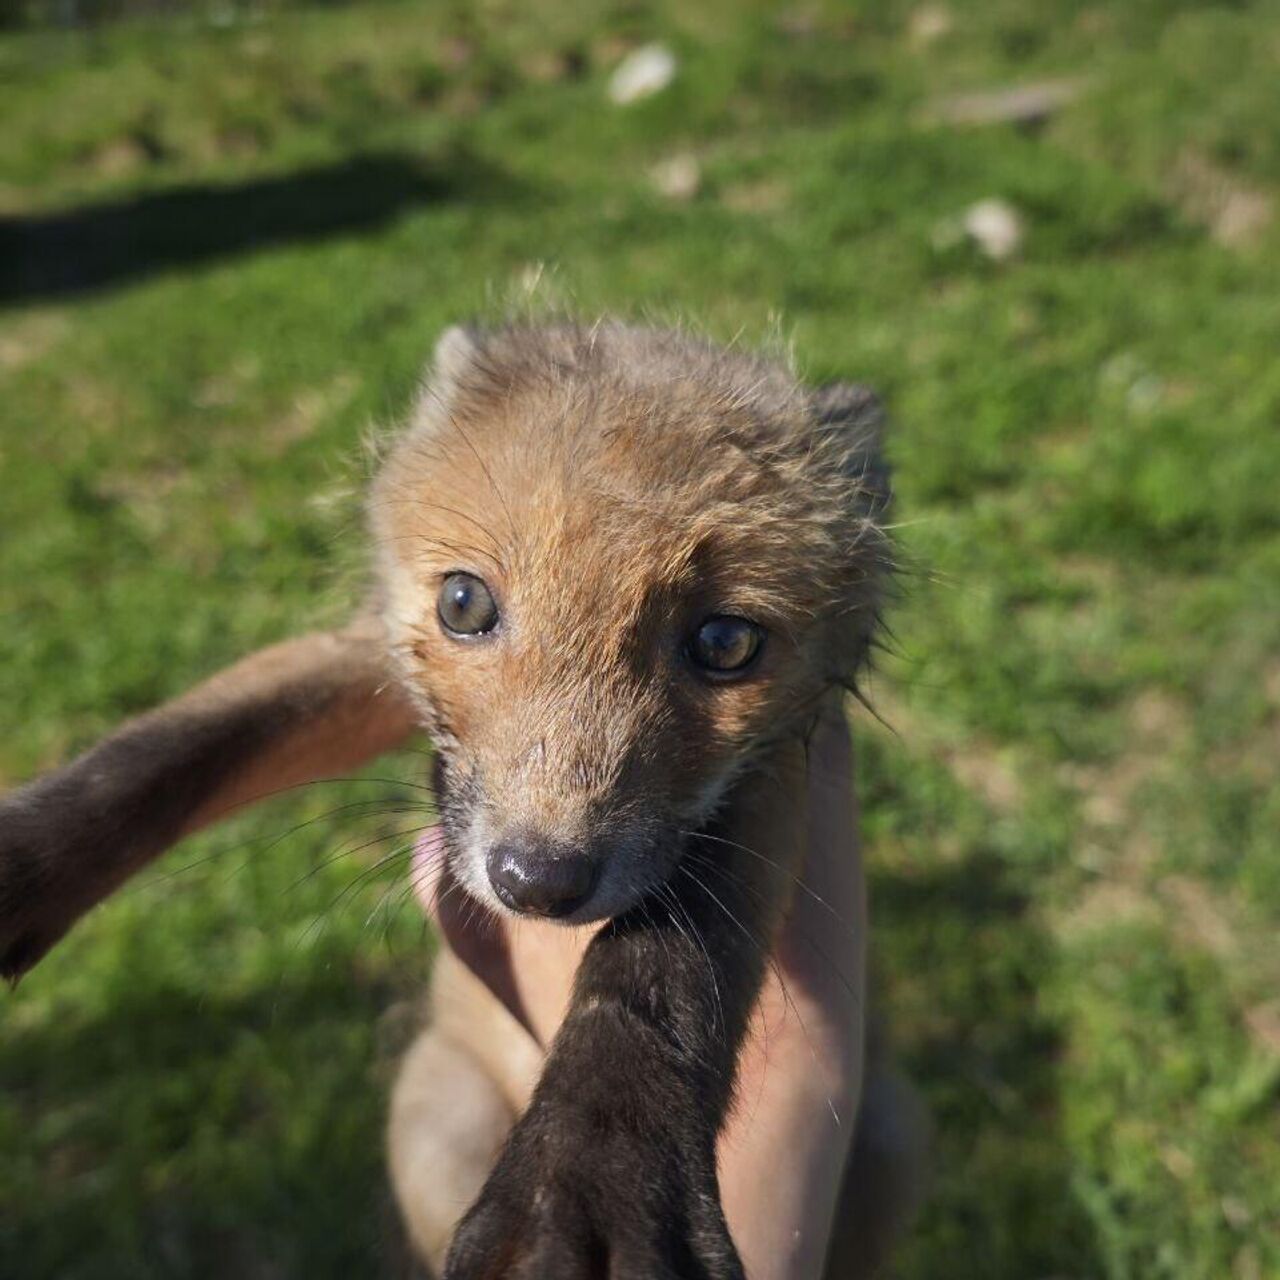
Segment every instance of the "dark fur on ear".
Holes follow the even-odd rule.
[[[829,384],[815,390],[810,399],[817,427],[841,435],[847,452],[846,473],[856,486],[861,515],[878,523],[887,515],[892,499],[890,470],[883,454],[883,440],[886,427],[886,416],[882,402],[875,392],[863,384],[843,383]]]
[[[826,445],[835,447],[842,457],[842,469],[849,484],[847,499],[849,516],[857,528],[856,542],[859,550],[848,587],[848,605],[836,624],[844,628],[844,635],[831,647],[834,653],[846,655],[849,664],[833,678],[861,699],[857,681],[883,628],[882,612],[896,565],[887,527],[893,497],[890,470],[882,450],[887,418],[881,400],[869,387],[852,383],[832,383],[815,390],[808,396],[816,428]]]

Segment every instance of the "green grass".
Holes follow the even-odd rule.
[[[892,620],[899,647],[872,687],[895,737],[864,716],[858,740],[872,872],[876,965],[902,1057],[927,1094],[937,1127],[936,1186],[896,1265],[901,1277],[1259,1279],[1280,1274],[1280,218],[1223,245],[1223,207],[1280,200],[1280,4],[952,2],[950,32],[923,41],[913,5],[711,3],[605,6],[591,25],[572,4],[364,5],[0,37],[0,616],[0,783],[21,780],[257,644],[339,616],[360,588],[357,504],[361,432],[401,411],[438,330],[514,295],[537,268],[581,308],[694,317],[718,336],[786,334],[810,375],[872,380],[891,401],[903,544],[913,569]],[[409,816],[327,812],[360,799],[375,810],[403,804],[404,788],[369,781],[307,792],[190,842],[87,922],[0,1007],[0,1275],[17,1279],[377,1275],[388,1235],[379,1133],[383,1094],[430,951],[391,866],[352,886]],[[1057,75],[1086,77],[1086,92],[1038,131],[929,123],[937,95]],[[681,55],[672,89],[625,111],[608,106],[603,86],[623,47],[659,36]],[[999,266],[937,229],[987,195],[1010,200],[1027,220],[1023,253]],[[656,193],[650,167],[682,150],[698,155],[703,185],[686,203]],[[149,238],[124,255],[109,238],[113,203],[147,198],[134,219]],[[85,239],[68,267],[49,220],[78,210]],[[415,780],[422,762],[409,755],[374,772]]]

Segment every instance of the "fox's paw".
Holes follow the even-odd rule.
[[[51,836],[44,828],[57,825],[46,820],[36,784],[0,796],[0,978],[13,983],[37,962],[69,929],[85,907],[61,873],[75,862],[75,849],[61,847],[56,830]]]
[[[511,1136],[479,1198],[456,1231],[443,1280],[743,1280],[743,1271],[721,1210],[715,1173],[714,1138],[699,1121],[672,1124],[672,1115],[645,1117],[643,1101],[634,1089],[612,1094],[598,1080],[584,1083],[577,1100],[537,1098]]]

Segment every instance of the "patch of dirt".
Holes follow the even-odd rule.
[[[1194,877],[1181,875],[1164,877],[1157,888],[1172,936],[1184,945],[1207,953],[1220,963],[1234,993],[1243,1025],[1254,1045],[1269,1054],[1280,1056],[1280,999],[1270,994],[1258,1001],[1259,992],[1272,992],[1280,982],[1280,960],[1277,956],[1270,926],[1230,893],[1221,891]]]
[[[1232,249],[1249,248],[1259,242],[1273,221],[1276,202],[1270,193],[1246,183],[1199,151],[1188,149],[1180,153],[1167,182],[1172,197],[1189,217],[1205,226],[1216,242]]]
[[[141,514],[163,504],[189,476],[185,468],[171,465],[162,465],[141,470],[109,472],[102,475],[94,487],[94,492],[107,501],[124,504]]]
[[[1258,788],[1267,788],[1280,782],[1280,711],[1269,709],[1261,724],[1253,730],[1215,747],[1209,754],[1206,761],[1206,770],[1209,776],[1217,780],[1237,780],[1247,782]],[[1264,692],[1270,705],[1275,707],[1275,701],[1267,690],[1264,680]]]
[[[244,159],[257,157],[265,148],[269,140],[262,128],[251,125],[231,125],[218,130],[215,139],[216,153],[222,156]]]
[[[1173,1177],[1183,1182],[1187,1181],[1194,1175],[1196,1166],[1191,1156],[1182,1148],[1169,1144],[1163,1144],[1159,1149],[1161,1162]]]
[[[1254,1006],[1245,1011],[1244,1020],[1251,1037],[1257,1045],[1280,1058],[1280,997]]]
[[[16,184],[0,181],[0,215],[18,215],[28,211],[31,204],[28,191]]]
[[[1119,565],[1114,559],[1078,554],[1059,557],[1055,562],[1055,569],[1058,576],[1073,585],[1085,586],[1099,593],[1112,590],[1120,585],[1122,577]]]
[[[1033,445],[1039,455],[1051,460],[1057,460],[1074,458],[1091,446],[1096,433],[1094,425],[1086,420],[1077,420],[1039,433]]]
[[[1190,736],[1190,715],[1184,703],[1166,691],[1149,687],[1136,695],[1125,710],[1128,732],[1126,749],[1106,764],[1065,763],[1057,771],[1058,782],[1077,795],[1082,823],[1073,855],[1079,865],[1098,871],[1100,878],[1059,915],[1059,926],[1065,935],[1116,922],[1169,922],[1172,908],[1189,909],[1194,891],[1174,885],[1167,894],[1157,893],[1154,878],[1161,851],[1144,825],[1139,807],[1140,792],[1148,783],[1180,767],[1180,756]],[[1085,580],[1099,574],[1108,581],[1115,570],[1109,565],[1100,568],[1087,562],[1078,567]],[[1211,916],[1206,911],[1200,923],[1209,937]]]
[[[978,735],[971,735],[958,742],[945,739],[940,732],[901,701],[882,689],[877,689],[871,701],[877,712],[892,729],[945,765],[964,789],[975,795],[994,811],[1001,814],[1013,813],[1020,808],[1025,798],[1024,787],[1006,753],[995,743]]]
[[[11,372],[22,368],[45,356],[61,342],[70,330],[71,326],[64,316],[52,313],[36,313],[25,317],[0,332],[0,371]]]
[[[1152,688],[1141,692],[1128,706],[1127,715],[1130,732],[1129,746],[1118,758],[1104,765],[1065,764],[1058,771],[1059,780],[1078,793],[1084,821],[1094,828],[1113,831],[1133,826],[1133,798],[1146,783],[1176,767],[1178,755],[1189,739],[1190,721],[1188,711],[1176,698],[1164,691]]]
[[[949,8],[940,4],[924,4],[913,10],[909,16],[906,29],[907,42],[913,47],[922,48],[933,44],[951,33],[954,27],[954,17]]]
[[[698,193],[702,184],[701,167],[696,157],[690,152],[681,152],[673,155],[651,167],[649,171],[650,181],[661,194],[672,200],[683,202],[693,199]]]
[[[439,54],[442,65],[452,70],[459,70],[472,61],[475,55],[475,46],[471,41],[461,36],[453,36],[445,39],[440,45]]]
[[[609,67],[621,60],[635,47],[635,41],[629,40],[624,36],[610,35],[601,37],[591,44],[590,54],[592,67]]]
[[[1021,782],[994,746],[979,740],[970,740],[964,748],[945,752],[944,758],[958,780],[967,789],[979,795],[987,805],[998,812],[1005,813],[1014,811],[1021,806],[1024,796]]]
[[[229,368],[204,380],[196,389],[192,397],[192,402],[197,408],[210,410],[227,408],[237,403],[244,391],[259,376],[261,361],[255,356],[244,356],[235,361]]]
[[[1262,687],[1267,701],[1272,707],[1280,708],[1280,660],[1268,666],[1263,674]]]
[[[1068,908],[1058,918],[1058,928],[1066,936],[1088,933],[1092,930],[1118,924],[1138,924],[1153,923],[1160,918],[1159,907],[1150,894],[1137,884],[1104,880],[1091,886]]]
[[[83,164],[98,176],[113,179],[128,177],[149,166],[160,163],[169,157],[170,151],[160,133],[158,116],[149,114],[121,135],[107,140],[89,150],[83,157]]]
[[[263,438],[270,456],[282,454],[294,443],[312,434],[326,417],[338,411],[349,403],[359,386],[359,378],[348,370],[339,373],[323,387],[299,392],[290,411],[265,430]]]
[[[65,388],[69,410],[77,421],[98,432],[115,431],[129,414],[129,402],[121,389],[95,376],[81,372],[74,375],[67,382]]]
[[[720,198],[725,207],[736,212],[757,214],[778,212],[787,206],[790,198],[790,191],[787,185],[775,179],[761,179],[731,185],[724,189]]]
[[[1123,759],[1113,765],[1105,766],[1071,763],[1062,765],[1057,774],[1059,781],[1079,794],[1082,817],[1090,827],[1112,830],[1125,826],[1129,813],[1131,795],[1150,776],[1146,763]]]
[[[543,84],[580,79],[589,70],[587,54],[576,46],[532,52],[520,61],[520,67],[525,76],[534,83]]]
[[[1165,691],[1149,687],[1139,694],[1129,706],[1128,718],[1142,745],[1149,750],[1174,749],[1185,744],[1189,738],[1190,716],[1182,702]]]
[[[1159,884],[1160,895],[1175,908],[1175,930],[1186,940],[1220,960],[1229,960],[1237,954],[1240,944],[1237,929],[1228,916],[1224,905],[1204,882],[1188,876],[1167,876]]]

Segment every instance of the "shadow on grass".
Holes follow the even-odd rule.
[[[0,217],[0,304],[83,294],[169,269],[194,265],[279,244],[311,240],[377,227],[413,206],[509,194],[510,180],[476,158],[462,153],[433,163],[407,154],[383,153],[276,177],[225,185],[190,185],[118,202],[92,205],[52,214]]]
[[[0,1045],[0,1075],[12,1112],[32,1118],[32,1128],[12,1135],[9,1190],[0,1227],[0,1274],[8,1280],[140,1280],[179,1277],[210,1280],[364,1276],[400,1280],[406,1261],[383,1167],[382,1134],[385,1081],[393,1056],[379,1041],[378,1015],[401,991],[386,981],[362,979],[350,956],[334,951],[285,983],[266,982],[238,996],[205,997],[167,988],[161,979],[130,981],[100,1014],[70,1023],[50,1022],[37,1034],[9,1035]]]
[[[871,886],[876,962],[889,997],[891,1032],[902,1065],[925,1096],[935,1134],[931,1186],[924,1210],[903,1244],[894,1275],[981,1280],[1046,1275],[1092,1275],[1104,1272],[1095,1233],[1072,1190],[1072,1159],[1058,1124],[1061,1036],[1037,997],[1050,978],[1054,956],[1006,859],[980,848],[953,862],[934,863],[917,873],[873,873]]]

